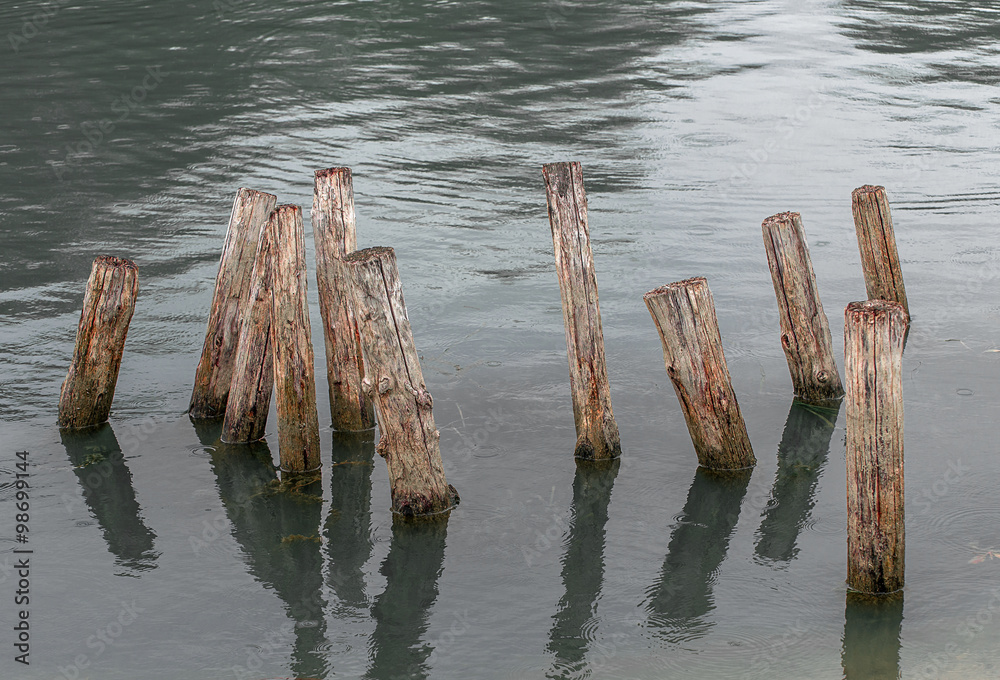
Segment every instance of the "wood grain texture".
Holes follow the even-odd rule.
[[[816,403],[837,399],[843,396],[844,390],[833,352],[829,323],[820,299],[800,215],[794,212],[785,212],[766,218],[762,224],[762,234],[778,306],[781,332],[781,344],[786,356],[795,395],[802,401]]]
[[[347,255],[344,261],[351,275],[354,306],[360,326],[361,343],[367,360],[365,384],[377,404],[380,438],[376,451],[385,458],[388,467],[393,511],[404,516],[422,516],[442,512],[453,506],[458,499],[455,489],[446,483],[439,445],[440,433],[434,424],[431,396],[426,389],[403,298],[394,251],[390,248],[378,247],[363,250]]]
[[[849,303],[845,311],[845,344],[847,469],[848,551],[848,585],[855,590],[867,593],[890,593],[904,586],[904,537],[903,414],[901,363],[907,316],[901,304],[882,300]]]
[[[189,411],[191,418],[222,418],[227,403],[240,328],[240,314],[248,294],[260,232],[276,202],[276,196],[241,187],[235,198],[221,258],[202,353],[196,371]]]
[[[352,310],[349,278],[343,270],[342,258],[356,249],[356,230],[352,175],[350,168],[331,168],[315,171],[314,194],[311,216],[316,247],[317,279],[320,307],[324,331],[331,415],[333,427],[338,430],[356,431],[374,428],[375,419],[372,401],[360,388],[365,373],[357,323]]]
[[[868,298],[889,300],[899,303],[909,315],[908,305],[889,206],[884,187],[865,185],[852,191],[852,207]]]
[[[320,445],[315,386],[314,359],[306,294],[307,288],[306,254],[301,209],[294,205],[281,205],[272,212],[266,228],[270,230],[274,245],[271,324],[270,340],[274,358],[274,375],[280,463],[282,470],[295,473],[315,470],[320,467]]]
[[[698,277],[662,286],[645,294],[644,300],[660,335],[666,369],[681,405],[700,465],[710,469],[723,470],[741,469],[754,466],[756,462],[742,416],[733,389],[722,346],[712,295],[705,279]]]
[[[274,383],[273,370],[274,363],[271,342],[271,317],[273,302],[273,274],[274,246],[271,229],[265,225],[260,234],[248,297],[242,316],[231,385],[227,402],[221,438],[224,443],[246,443],[258,441],[264,437]]]
[[[138,287],[138,270],[133,261],[111,256],[100,256],[95,259],[88,282],[77,332],[72,362],[61,388],[59,405],[58,424],[61,428],[80,428],[94,426],[108,421],[128,329],[133,314]]]
[[[543,169],[556,266],[560,287],[570,373],[570,380],[577,437],[574,456],[584,459],[610,459],[621,456],[620,434],[613,413],[607,372],[595,269],[589,237],[587,206],[581,166],[579,162],[544,164]]]

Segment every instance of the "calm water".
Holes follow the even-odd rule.
[[[988,678],[1000,672],[1000,602],[990,594],[1000,583],[995,413],[1000,399],[1000,252],[997,245],[1000,4],[963,2],[308,2],[246,0],[153,3],[60,1],[0,4],[0,244],[0,407],[4,416],[0,468],[0,675],[27,679],[500,678]],[[394,245],[434,407],[448,477],[464,498],[446,526],[416,530],[392,526],[386,472],[370,438],[324,433],[322,485],[286,493],[274,488],[276,439],[249,452],[218,445],[218,426],[194,426],[185,414],[232,197],[241,185],[271,192],[282,202],[311,206],[312,170],[337,164],[354,168],[359,246]],[[794,407],[760,231],[761,219],[786,209],[802,212],[823,299],[841,353],[843,307],[865,295],[850,211],[850,190],[867,182],[887,186],[914,320],[905,354],[907,583],[904,600],[875,605],[846,598],[844,414]],[[540,165],[578,159],[584,166],[612,392],[625,455],[612,471],[577,470],[563,331]],[[722,481],[700,473],[641,293],[695,274],[709,277],[729,365],[759,463],[750,476]],[[130,257],[140,266],[140,299],[131,326],[110,426],[89,435],[60,435],[54,421],[91,261],[98,253]],[[31,452],[31,666],[14,663],[14,455]],[[329,424],[322,350],[317,352],[321,422]],[[309,303],[316,348],[323,347],[313,273]]]

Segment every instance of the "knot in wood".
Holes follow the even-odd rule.
[[[388,438],[384,435],[381,435],[379,439],[378,443],[376,447],[376,451],[380,457],[386,457],[389,444]]]
[[[368,378],[363,378],[361,384],[361,388],[364,394],[371,397],[373,390],[373,386],[371,382]]]
[[[786,333],[781,334],[781,343],[783,348],[787,351],[791,348],[791,337]]]
[[[826,370],[822,370],[817,372],[816,379],[819,383],[824,384],[828,382],[830,378],[829,374]]]
[[[378,393],[384,395],[391,389],[392,385],[392,379],[388,376],[383,376],[379,379],[378,386]]]
[[[432,398],[429,392],[421,388],[415,392],[416,401],[418,405],[431,409],[433,404]]]

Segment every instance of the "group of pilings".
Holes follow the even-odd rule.
[[[845,358],[847,417],[848,533],[848,585],[855,590],[868,593],[891,593],[903,588],[904,554],[903,492],[903,420],[901,378],[902,346],[910,320],[887,199],[883,187],[863,186],[852,192],[853,214],[869,300],[850,303],[845,310]],[[719,472],[751,468],[757,463],[728,371],[712,295],[705,277],[697,277],[663,285],[643,295],[660,337],[666,371],[675,389],[700,466]],[[555,163],[543,167],[556,263],[562,297],[577,440],[576,457],[584,459],[614,459],[622,453],[610,398],[593,259],[590,247],[586,197],[580,163]],[[800,214],[786,211],[762,222],[762,234],[779,311],[781,345],[786,357],[796,399],[813,404],[837,404],[846,392],[834,357],[830,327],[820,299]]]

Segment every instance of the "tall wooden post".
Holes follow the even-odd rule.
[[[361,343],[367,358],[365,385],[371,391],[378,408],[381,435],[376,451],[387,460],[393,510],[404,517],[436,514],[449,509],[459,500],[454,488],[446,483],[439,446],[440,433],[434,424],[431,395],[426,390],[403,298],[394,251],[386,246],[356,251],[343,260],[351,273],[354,308],[359,322]]]
[[[136,265],[130,260],[109,256],[100,256],[94,260],[85,295],[76,338],[72,362],[61,388],[58,423],[61,428],[81,428],[101,424],[108,420],[113,399],[127,333],[134,309],[138,286]]]
[[[192,418],[217,418],[223,415],[228,398],[240,327],[240,314],[248,294],[260,231],[274,207],[277,200],[275,196],[241,187],[235,198],[222,254],[202,353],[196,372],[189,413]]]
[[[899,303],[908,316],[909,311],[889,206],[884,187],[865,185],[852,191],[852,207],[868,298],[889,300]]]
[[[316,246],[317,280],[321,315],[324,330],[332,427],[338,430],[358,431],[373,428],[375,423],[372,401],[361,389],[364,367],[357,324],[350,303],[349,279],[343,269],[342,258],[356,249],[356,233],[352,173],[348,167],[315,171],[313,205],[311,215]]]
[[[267,225],[274,243],[273,280],[273,300],[270,341],[273,349],[280,464],[284,471],[295,473],[317,470],[321,465],[318,419],[315,391],[314,360],[306,295],[307,277],[304,234],[301,209],[294,205],[281,205],[272,212]]]
[[[785,212],[766,218],[762,224],[763,238],[779,309],[781,344],[786,356],[795,394],[800,400],[814,403],[840,398],[844,392],[833,352],[829,324],[820,299],[800,215],[794,212]]]
[[[227,403],[221,439],[226,443],[246,443],[258,441],[264,437],[274,382],[273,370],[274,362],[271,340],[271,318],[273,302],[273,278],[274,244],[271,231],[266,224],[261,230],[251,280],[251,286],[242,317],[231,386]]]
[[[587,206],[581,166],[578,162],[544,164],[543,173],[546,186],[547,201],[562,302],[577,439],[574,456],[584,459],[611,459],[621,455],[619,430],[613,415],[606,365],[595,269],[589,237]]]
[[[845,311],[845,354],[847,434],[848,584],[852,589],[867,593],[890,593],[904,586],[904,537],[903,414],[901,364],[907,316],[901,305],[883,299],[849,303]]]
[[[661,337],[665,366],[681,405],[700,465],[712,469],[740,469],[754,466],[756,462],[734,391],[725,359],[712,296],[706,280],[702,276],[658,287],[644,295],[644,300]]]

